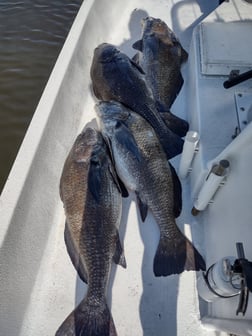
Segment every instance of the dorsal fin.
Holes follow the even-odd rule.
[[[138,50],[142,52],[143,48],[143,40],[142,39],[137,41],[132,45],[132,48]]]

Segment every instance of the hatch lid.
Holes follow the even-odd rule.
[[[200,32],[199,36],[200,40],[201,74],[208,75],[229,75],[231,70],[239,70],[242,72],[250,70],[252,67],[252,60],[251,56],[252,52],[252,21],[243,21],[239,22],[204,22],[200,24]]]

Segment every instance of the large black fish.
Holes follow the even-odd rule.
[[[95,48],[91,71],[91,76],[94,93],[98,99],[105,101],[114,100],[122,103],[141,115],[150,123],[155,130],[165,151],[168,159],[180,154],[183,148],[183,140],[176,134],[171,131],[164,122],[157,111],[156,108],[151,91],[146,84],[142,69],[131,60],[128,56],[121,52],[114,46],[110,44],[104,43]]]
[[[64,205],[66,217],[65,239],[70,256],[82,279],[89,284],[86,296],[74,311],[69,315],[56,332],[56,336],[70,335],[75,336],[117,336],[115,326],[106,302],[106,289],[112,260],[126,268],[125,259],[119,238],[118,229],[120,221],[122,203],[120,189],[115,171],[112,164],[108,150],[101,133],[92,128],[86,128],[77,138],[65,162],[60,183],[60,194]]]
[[[97,108],[97,112],[101,120],[102,133],[110,144],[114,159],[117,172],[127,188],[136,192],[142,220],[145,220],[148,208],[151,210],[160,229],[160,239],[154,260],[154,274],[157,276],[166,276],[172,274],[178,274],[186,270],[196,270],[205,269],[205,263],[202,257],[193,245],[182,233],[176,225],[175,218],[180,214],[181,206],[181,189],[176,177],[174,178],[175,171],[171,167],[167,161],[165,154],[153,129],[148,122],[138,114],[128,109],[118,102],[101,102]]]
[[[188,130],[189,126],[187,122],[171,113],[170,109],[173,103],[181,89],[184,81],[181,72],[181,65],[187,60],[188,55],[171,29],[167,26],[165,22],[156,18],[148,17],[142,20],[142,35],[141,39],[133,44],[133,48],[141,51],[133,58],[142,68],[145,73],[147,83],[152,90],[158,111],[159,111],[170,129],[181,136],[184,136]]]

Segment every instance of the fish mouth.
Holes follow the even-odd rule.
[[[173,32],[167,25],[165,22],[158,18],[154,18],[149,16],[150,17],[143,18],[141,21],[142,28],[143,34],[151,35],[153,34],[157,34],[157,36],[166,36],[166,42],[170,42],[170,44],[178,44],[179,42],[177,38]]]
[[[154,18],[149,16],[148,17],[142,18],[141,22],[142,30],[146,33],[151,32],[154,20]]]
[[[142,28],[145,33],[156,33],[160,34],[165,32],[167,31],[167,27],[165,23],[160,19],[158,18],[154,18],[149,16],[141,20]]]

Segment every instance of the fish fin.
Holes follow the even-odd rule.
[[[118,189],[121,194],[122,197],[127,198],[129,195],[128,191],[124,184],[117,174],[114,168],[114,166],[110,165],[109,166],[109,170],[114,181]]]
[[[164,110],[160,110],[160,108],[158,108],[159,113],[160,111],[160,116],[161,116],[163,120],[170,130],[181,137],[184,137],[189,129],[189,125],[187,121],[183,119],[176,116],[169,111],[167,110],[169,112],[164,112]]]
[[[105,142],[106,142],[110,156],[112,163],[112,165],[109,165],[110,172],[117,186],[120,193],[121,193],[122,197],[127,198],[129,195],[128,191],[124,184],[116,172],[115,168],[114,170],[115,164],[112,148],[110,138],[104,134],[102,134],[103,137]]]
[[[136,191],[137,203],[140,211],[140,215],[143,222],[144,222],[147,216],[148,212],[148,208],[147,204],[143,202],[141,198],[140,198],[138,193]]]
[[[112,316],[106,303],[105,299],[97,304],[93,304],[95,303],[89,301],[87,296],[77,307],[64,321],[61,325],[56,332],[55,336],[67,336],[65,335],[74,336],[117,336],[117,334]]]
[[[130,131],[126,125],[121,122],[118,121],[116,125],[116,129],[115,136],[116,140],[130,152],[133,154],[138,161],[141,161],[141,155],[138,147],[136,143],[135,139],[133,135]]]
[[[140,57],[139,53],[137,53],[132,57],[132,61],[137,64],[139,64],[139,57]]]
[[[130,61],[134,68],[135,67],[141,74],[145,75],[145,73],[141,66],[135,62],[131,59]]]
[[[178,230],[176,237],[163,237],[161,235],[158,247],[155,256],[154,260],[153,269],[155,276],[167,276],[173,274],[179,274],[186,270],[188,271],[193,270],[197,271],[206,269],[205,261],[201,255],[190,241]]]
[[[132,48],[138,50],[142,52],[143,48],[143,40],[142,39],[135,42],[134,43],[132,46]]]
[[[176,134],[169,129],[167,128],[165,132],[162,132],[162,134],[158,134],[159,136],[160,141],[165,152],[167,159],[168,160],[178,155],[182,152],[183,148],[184,140]]]
[[[174,214],[175,218],[179,217],[181,213],[182,207],[182,189],[180,180],[178,176],[174,167],[169,162],[170,170],[172,175],[173,185],[174,206]]]
[[[117,177],[120,188],[122,197],[125,198],[127,198],[129,195],[129,193],[123,182],[119,177],[117,174]]]
[[[88,188],[97,203],[101,202],[100,201],[101,195],[101,167],[99,163],[99,162],[96,161],[91,159],[90,162],[90,164],[88,176]]]
[[[83,263],[81,263],[79,256],[74,245],[74,243],[71,236],[67,222],[65,224],[65,229],[64,234],[65,244],[72,263],[76,270],[81,280],[87,284],[87,279],[88,279],[86,270],[85,269]]]
[[[117,230],[116,237],[116,243],[115,252],[113,257],[113,261],[124,268],[128,267],[127,266],[126,261],[123,249],[121,243],[118,231]]]

